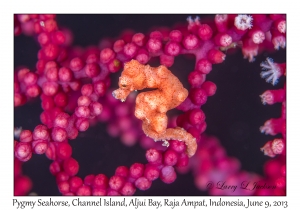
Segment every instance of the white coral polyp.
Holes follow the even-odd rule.
[[[282,76],[282,74],[280,70],[280,68],[276,63],[275,64],[271,58],[267,58],[266,61],[266,62],[261,63],[261,65],[259,66],[263,67],[261,74],[260,74],[262,78],[266,79],[266,81],[273,84],[274,85],[276,84],[280,76]]]
[[[256,44],[259,44],[263,42],[265,39],[265,34],[261,31],[256,33],[253,35],[252,41]]]
[[[215,16],[215,20],[217,23],[221,23],[227,21],[228,17],[228,15],[224,14],[218,14]]]
[[[284,144],[282,139],[274,139],[272,142],[272,143],[271,147],[274,154],[281,154],[283,152],[284,148]]]
[[[277,27],[279,32],[282,33],[286,33],[286,21],[284,20],[285,21],[281,21],[278,25],[278,27]]]
[[[187,20],[189,24],[193,24],[200,25],[200,17],[198,16],[197,15],[194,19],[190,16],[188,16]]]
[[[257,48],[255,49],[242,49],[242,53],[243,53],[245,59],[247,59],[248,57],[249,62],[253,62],[255,61],[255,57],[258,53],[258,49]]]
[[[262,133],[264,133],[268,135],[276,135],[277,133],[275,132],[273,124],[271,120],[267,120],[269,121],[266,121],[264,125],[260,127],[261,134]]]
[[[253,20],[252,16],[248,15],[239,15],[235,17],[234,25],[235,25],[237,29],[242,30],[251,29],[253,25],[252,24],[252,20]]]
[[[279,50],[280,47],[284,49],[286,45],[286,38],[283,36],[278,36],[274,38],[273,37],[272,42],[274,46],[274,49]]]
[[[261,95],[260,95],[262,103],[265,105],[265,104],[269,104],[270,105],[274,103],[274,95],[268,90],[266,91]]]
[[[200,21],[200,17],[197,16],[193,19],[190,15],[187,19],[188,25],[188,30],[190,30],[194,27],[196,26],[200,26],[201,25]]]

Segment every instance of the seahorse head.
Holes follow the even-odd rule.
[[[129,94],[131,92],[138,89],[139,90],[145,88],[144,86],[145,76],[143,72],[144,66],[137,61],[136,60],[132,60],[126,63],[125,63],[123,72],[122,73],[120,78],[119,76],[119,84],[118,82],[119,87],[120,88],[112,92],[113,96],[117,99],[119,99],[124,102],[126,98]]]

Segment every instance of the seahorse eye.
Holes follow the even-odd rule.
[[[126,85],[124,84],[122,84],[122,87],[126,87]]]

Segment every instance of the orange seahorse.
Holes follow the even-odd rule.
[[[177,140],[184,141],[187,147],[187,153],[189,157],[193,156],[197,149],[196,139],[189,133],[181,127],[171,128],[167,128],[168,118],[166,114],[167,111],[176,107],[182,103],[188,97],[188,92],[176,76],[171,73],[172,72],[162,65],[158,67],[151,67],[148,65],[144,65],[135,60],[132,60],[124,64],[124,69],[119,80],[119,88],[112,93],[115,98],[125,101],[130,92],[147,88],[157,88],[157,89],[145,92],[139,93],[136,99],[135,116],[142,121],[142,129],[146,135],[154,139],[154,141],[164,141],[163,145],[168,146],[169,144],[168,140]]]

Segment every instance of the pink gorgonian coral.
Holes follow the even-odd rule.
[[[15,14],[14,19],[15,49],[14,96],[14,106],[15,135],[14,142],[15,172],[15,195],[26,195],[30,193],[41,195],[251,195],[286,195],[286,189],[286,50],[286,16],[282,14],[242,14],[202,15],[196,16],[182,15],[53,15]],[[160,68],[170,72],[179,82],[172,86],[160,87],[145,85],[155,83],[165,84],[153,77],[144,77],[142,87],[151,88],[127,94],[126,101],[122,102],[113,97],[114,90],[122,87],[122,80],[117,86],[122,72],[126,71],[126,65],[134,59],[142,66],[149,65],[150,73]],[[158,121],[155,128],[173,129],[177,127],[183,128],[196,145],[193,156],[188,151],[190,147],[178,138],[172,137],[167,148],[161,142],[154,142],[157,136],[151,135],[153,124],[149,123],[149,105],[168,101],[169,94],[179,94],[175,90],[180,82],[182,90],[186,90],[182,102],[174,104],[163,112],[164,123]],[[228,191],[217,187],[220,182],[238,186],[245,180],[269,186],[273,189],[261,189]],[[161,91],[159,100],[148,98],[139,99],[139,95],[145,95],[150,91]],[[207,183],[216,183],[215,187],[209,188]],[[140,101],[137,114],[136,101]],[[141,75],[132,73],[133,78]]]

